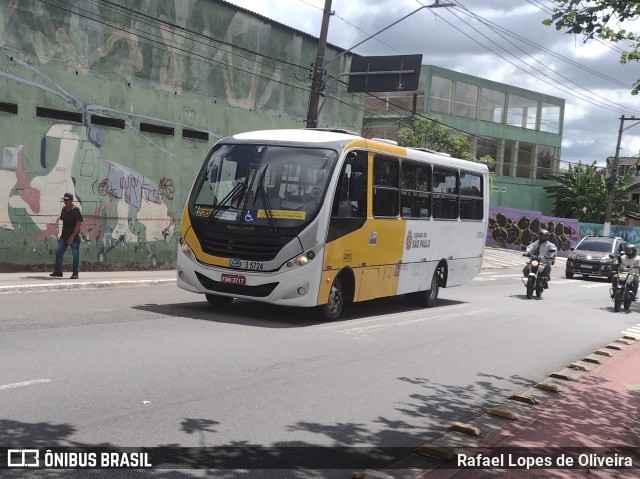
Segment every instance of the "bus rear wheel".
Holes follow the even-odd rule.
[[[233,300],[233,297],[222,296],[213,294],[205,294],[206,298],[208,302],[211,306],[218,307],[225,307],[230,305]]]
[[[320,306],[319,309],[321,319],[325,321],[334,321],[338,319],[345,305],[345,293],[344,286],[340,277],[336,277],[331,286],[327,303]]]
[[[438,267],[434,273],[429,290],[416,292],[411,294],[410,302],[418,306],[425,307],[433,307],[436,303],[438,296],[439,292],[441,272]]]

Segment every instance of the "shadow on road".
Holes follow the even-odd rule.
[[[324,324],[319,318],[316,308],[301,308],[277,306],[271,304],[235,299],[231,305],[223,308],[214,308],[205,301],[173,304],[148,304],[133,306],[134,309],[175,317],[222,323],[265,328],[298,328]],[[401,296],[391,298],[383,298],[365,302],[353,304],[346,307],[339,321],[347,323],[351,320],[367,318],[383,315],[404,313],[424,309],[405,304]],[[438,299],[437,306],[428,310],[435,310],[457,304],[464,304],[464,302],[454,300]]]

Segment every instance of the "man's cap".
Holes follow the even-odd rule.
[[[73,194],[71,193],[65,193],[62,199],[65,200],[70,199],[68,200],[73,200],[74,198]]]

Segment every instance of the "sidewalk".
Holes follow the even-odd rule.
[[[53,278],[49,276],[50,271],[38,272],[6,273],[0,273],[0,293],[27,291],[33,291],[75,289],[89,289],[103,287],[110,287],[136,285],[150,285],[171,283],[176,281],[176,270],[167,270],[123,271],[81,271],[77,280],[69,279],[71,272],[65,273],[63,278]],[[485,258],[482,265],[482,269],[500,269],[506,267]]]
[[[0,293],[73,289],[91,289],[95,288],[140,285],[152,285],[172,283],[176,283],[176,270],[147,270],[145,271],[138,271],[80,272],[79,279],[73,280],[69,279],[71,273],[65,273],[63,278],[54,278],[49,276],[49,272],[0,273]]]
[[[528,390],[511,397],[468,424],[455,423],[436,441],[417,447],[414,454],[381,471],[367,470],[355,475],[357,479],[479,479],[490,478],[513,479],[624,479],[640,478],[640,332],[633,328],[615,341],[563,370],[549,375],[549,379]],[[547,461],[542,467],[524,468],[515,467],[519,461],[533,461]],[[575,467],[557,467],[563,455],[574,459]],[[478,462],[490,458],[496,462]]]

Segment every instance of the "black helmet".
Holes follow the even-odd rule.
[[[540,242],[544,242],[548,240],[549,238],[549,231],[545,229],[543,229],[539,231],[539,240]]]
[[[631,258],[635,257],[636,253],[636,246],[632,244],[628,244],[625,248],[625,253],[627,257]]]

